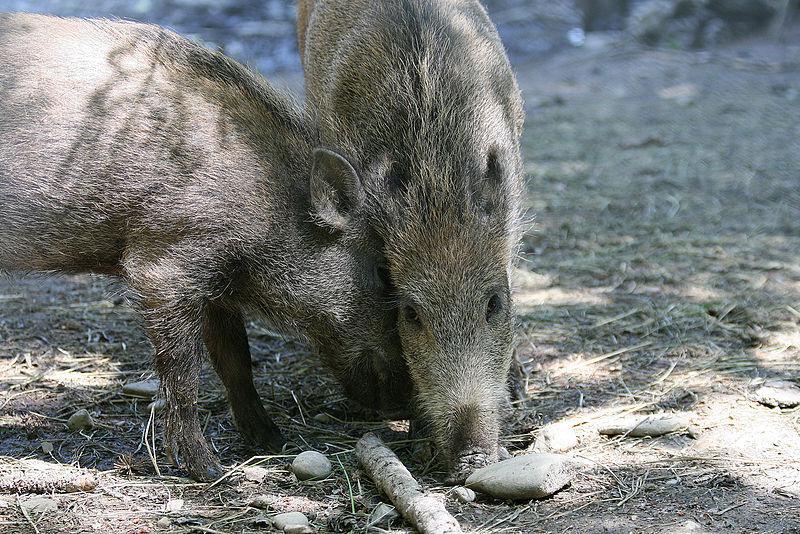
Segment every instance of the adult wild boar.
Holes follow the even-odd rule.
[[[130,286],[132,300],[143,314],[165,400],[165,441],[171,457],[179,456],[192,477],[212,479],[220,466],[202,436],[196,408],[199,368],[206,353],[225,386],[236,422],[245,437],[261,446],[280,448],[284,438],[265,410],[253,384],[244,314],[258,314],[275,328],[309,338],[350,395],[366,404],[391,409],[405,405],[408,387],[394,327],[394,310],[387,304],[380,268],[383,262],[380,240],[372,227],[362,185],[348,161],[331,150],[314,150],[316,134],[294,104],[245,67],[158,27],[133,23],[0,14],[0,271],[99,273],[121,278]]]
[[[368,0],[300,0],[298,12],[298,38],[305,72],[307,107],[320,130],[321,144],[341,150],[352,162],[367,190],[374,192],[365,201],[381,240],[399,313],[398,326],[404,357],[414,384],[417,409],[449,463],[452,480],[463,479],[470,470],[496,460],[502,407],[507,397],[506,384],[512,354],[513,312],[508,281],[519,238],[519,199],[521,195],[521,161],[519,141],[523,123],[522,103],[516,80],[498,35],[484,8],[476,0],[405,0],[378,2]]]

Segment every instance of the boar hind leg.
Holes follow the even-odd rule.
[[[211,302],[206,308],[204,328],[204,340],[212,363],[225,387],[237,427],[247,441],[259,447],[279,452],[285,441],[279,429],[269,416],[263,406],[254,385],[251,367],[251,357],[245,327],[241,316],[238,312],[225,309]]]

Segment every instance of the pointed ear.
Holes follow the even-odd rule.
[[[334,230],[343,230],[346,226],[353,211],[362,204],[364,195],[359,176],[351,164],[341,155],[329,149],[317,148],[313,154],[313,164],[310,182],[310,198],[313,215],[320,224]]]

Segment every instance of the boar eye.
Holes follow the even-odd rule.
[[[384,264],[376,264],[374,270],[375,268],[375,277],[378,281],[382,289],[389,289],[392,287],[392,283],[390,273],[388,267]]]
[[[410,324],[416,327],[421,327],[421,321],[418,312],[414,306],[406,305],[403,309],[403,314],[406,321]]]
[[[493,294],[490,298],[487,304],[486,311],[486,318],[488,322],[491,319],[501,311],[503,306],[502,299],[498,294]]]

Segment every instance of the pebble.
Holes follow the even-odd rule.
[[[308,525],[291,524],[285,526],[283,530],[284,534],[311,534],[315,531]]]
[[[170,518],[166,517],[161,517],[157,522],[157,526],[163,528],[168,528],[172,525],[172,521]]]
[[[476,498],[476,494],[472,489],[460,486],[453,489],[452,492],[454,496],[459,502],[464,503],[468,503],[473,502]]]
[[[536,499],[549,496],[570,483],[575,467],[574,463],[566,456],[555,454],[543,453],[517,456],[505,461],[499,462],[477,470],[468,477],[465,485],[469,488],[494,497],[505,499]]]
[[[248,506],[261,509],[269,509],[272,505],[274,501],[267,495],[259,494],[252,498],[248,504]]]
[[[317,422],[322,423],[328,423],[332,421],[331,417],[326,413],[317,413],[319,414],[314,415],[313,419]]]
[[[263,481],[266,477],[268,470],[262,467],[254,466],[250,467],[246,467],[242,469],[243,474],[246,480],[259,483]]]
[[[170,513],[178,512],[183,508],[184,504],[184,499],[171,499],[166,503],[165,508],[165,512]]]
[[[766,382],[756,389],[753,395],[754,399],[760,403],[771,407],[790,408],[800,405],[800,386],[791,381],[785,380],[772,380]]]
[[[554,452],[564,452],[575,448],[578,444],[578,438],[572,426],[566,423],[552,423],[541,428],[532,448],[532,451],[537,453]]]
[[[160,383],[158,379],[150,379],[152,380],[147,380],[125,384],[122,389],[123,394],[131,396],[147,398],[151,399],[156,396],[159,390]]]
[[[368,522],[368,526],[372,526],[387,525],[395,519],[399,518],[399,514],[395,508],[395,507],[389,504],[380,502],[373,510],[370,514]]]
[[[41,496],[34,496],[19,502],[21,508],[22,508],[30,514],[38,515],[56,511],[58,507],[57,503],[52,499]]]
[[[67,422],[68,428],[72,431],[77,431],[90,429],[94,426],[94,422],[89,412],[85,409],[81,409],[70,416]]]
[[[598,429],[599,433],[605,435],[626,435],[632,437],[655,437],[681,430],[686,430],[689,426],[688,422],[682,418],[668,414],[661,414],[656,415],[619,418],[606,423]]]
[[[279,513],[271,518],[274,528],[282,530],[288,525],[309,525],[309,520],[305,515],[299,512],[288,512],[284,513]]]
[[[305,451],[296,456],[292,464],[292,470],[298,480],[316,480],[323,479],[329,476],[332,471],[332,467],[331,463],[325,455],[315,451]]]

